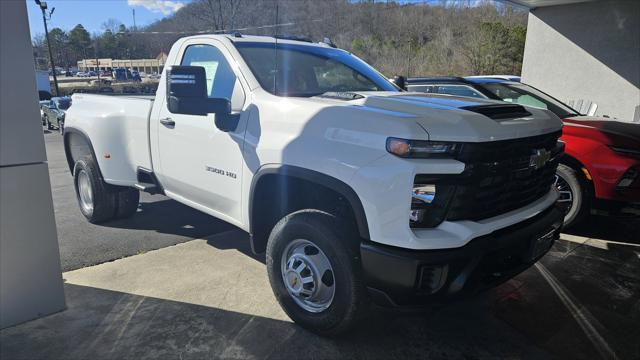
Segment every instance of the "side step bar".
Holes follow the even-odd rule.
[[[142,167],[138,167],[137,172],[137,177],[138,183],[134,184],[134,187],[139,190],[145,192],[152,194],[164,194],[164,190],[157,179],[154,173],[150,170]]]

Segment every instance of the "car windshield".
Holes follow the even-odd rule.
[[[71,105],[71,100],[67,99],[59,99],[55,101],[55,102],[58,109],[64,110],[68,109]]]
[[[546,94],[530,86],[519,83],[499,83],[485,83],[481,85],[504,101],[550,110],[560,118],[564,118],[581,114],[575,110]]]
[[[238,50],[264,90],[278,96],[301,97],[315,96],[330,92],[371,91],[399,91],[385,77],[363,61],[347,52],[338,49],[313,46],[286,44],[277,44],[277,52],[276,45],[270,43],[248,43],[241,42],[235,44]]]

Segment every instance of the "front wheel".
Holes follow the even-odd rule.
[[[288,215],[278,222],[272,231],[267,244],[267,269],[272,289],[279,303],[291,319],[301,326],[322,335],[337,335],[350,329],[366,311],[368,301],[358,258],[357,237],[351,227],[341,224],[335,216],[316,210],[302,210]]]
[[[48,116],[46,114],[45,117],[44,117],[46,125],[48,130],[53,130],[53,127],[49,120]]]
[[[570,167],[563,164],[559,164],[556,173],[555,186],[559,192],[558,204],[565,212],[564,223],[564,227],[568,228],[580,222],[589,211],[589,199],[587,186],[576,171]]]

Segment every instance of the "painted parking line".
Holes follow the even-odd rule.
[[[560,237],[560,241],[561,240],[594,247],[606,250],[608,250],[608,244],[637,247],[640,247],[640,244],[634,243],[614,241],[599,239],[582,237],[563,233]]]
[[[619,359],[601,334],[597,330],[593,324],[598,323],[594,316],[583,306],[576,304],[568,290],[565,288],[545,266],[538,262],[535,266],[562,302],[583,331],[586,336],[596,349],[603,359]]]

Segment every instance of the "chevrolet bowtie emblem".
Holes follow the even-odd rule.
[[[530,157],[529,167],[536,169],[536,170],[541,168],[544,167],[549,160],[550,158],[550,153],[548,150],[544,149],[535,149]]]

